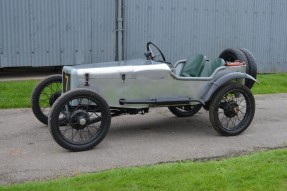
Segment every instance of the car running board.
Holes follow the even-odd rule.
[[[132,99],[128,100],[124,99],[120,99],[119,102],[120,105],[135,104],[144,104],[161,105],[188,105],[192,102],[199,102],[194,100],[193,100],[190,98],[184,98],[180,97],[182,98],[164,98],[146,99]]]

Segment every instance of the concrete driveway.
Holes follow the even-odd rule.
[[[208,114],[205,110],[201,110],[197,115],[189,118],[181,119],[174,116],[165,108],[153,109],[148,115],[124,116],[113,118],[111,128],[107,136],[102,143],[98,145],[95,149],[88,151],[75,153],[66,151],[56,144],[49,133],[48,128],[36,120],[30,109],[0,110],[0,184],[37,179],[54,178],[60,176],[67,176],[74,175],[85,172],[92,172],[106,169],[122,167],[152,164],[162,162],[214,157],[226,156],[253,151],[264,148],[287,147],[287,94],[276,94],[278,95],[256,96],[256,115],[251,125],[242,135],[234,137],[224,137],[219,135],[213,130],[209,121]]]

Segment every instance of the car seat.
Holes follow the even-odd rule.
[[[205,64],[199,76],[202,77],[210,77],[213,73],[218,67],[224,66],[225,62],[224,60],[220,58],[216,58]]]
[[[203,68],[206,61],[206,57],[204,55],[200,54],[199,54],[194,57],[189,57],[185,63],[181,71],[180,76],[185,77],[199,77],[200,74]]]

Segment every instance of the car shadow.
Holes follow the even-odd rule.
[[[157,118],[154,114],[149,114],[142,116],[122,116],[117,118],[113,118],[112,121],[111,127],[109,132],[109,136],[117,136],[124,135],[125,137],[130,136],[140,135],[149,133],[152,134],[159,134],[157,135],[168,134],[187,135],[191,136],[194,135],[198,136],[199,135],[205,135],[209,134],[216,137],[217,133],[213,129],[209,120],[207,112],[200,112],[193,116],[185,118],[181,118],[174,116],[171,114],[164,113],[163,115],[155,114],[159,116]]]

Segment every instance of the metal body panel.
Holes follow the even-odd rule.
[[[191,104],[201,103],[204,104],[207,100],[203,99],[205,95],[216,81],[219,80],[226,75],[245,71],[245,66],[227,67],[223,66],[216,69],[214,73],[209,77],[183,77],[177,76],[169,66],[165,63],[153,62],[141,59],[114,62],[74,66],[65,66],[63,69],[64,74],[70,73],[71,89],[82,88],[88,88],[98,93],[106,100],[110,107],[127,108],[147,108],[157,105],[145,104],[139,104],[123,105],[118,102],[122,99],[129,100],[150,100],[163,99],[168,100],[184,98],[188,98]],[[105,65],[109,65],[109,67],[102,67]],[[233,79],[239,76],[234,75]],[[89,85],[86,85],[87,80]]]
[[[215,93],[217,89],[226,83],[231,81],[233,80],[246,79],[246,78],[254,81],[257,82],[253,77],[245,73],[237,72],[231,72],[233,73],[228,73],[218,79],[214,82],[212,84],[208,91],[202,97],[202,98],[205,102],[211,99],[213,94]]]

